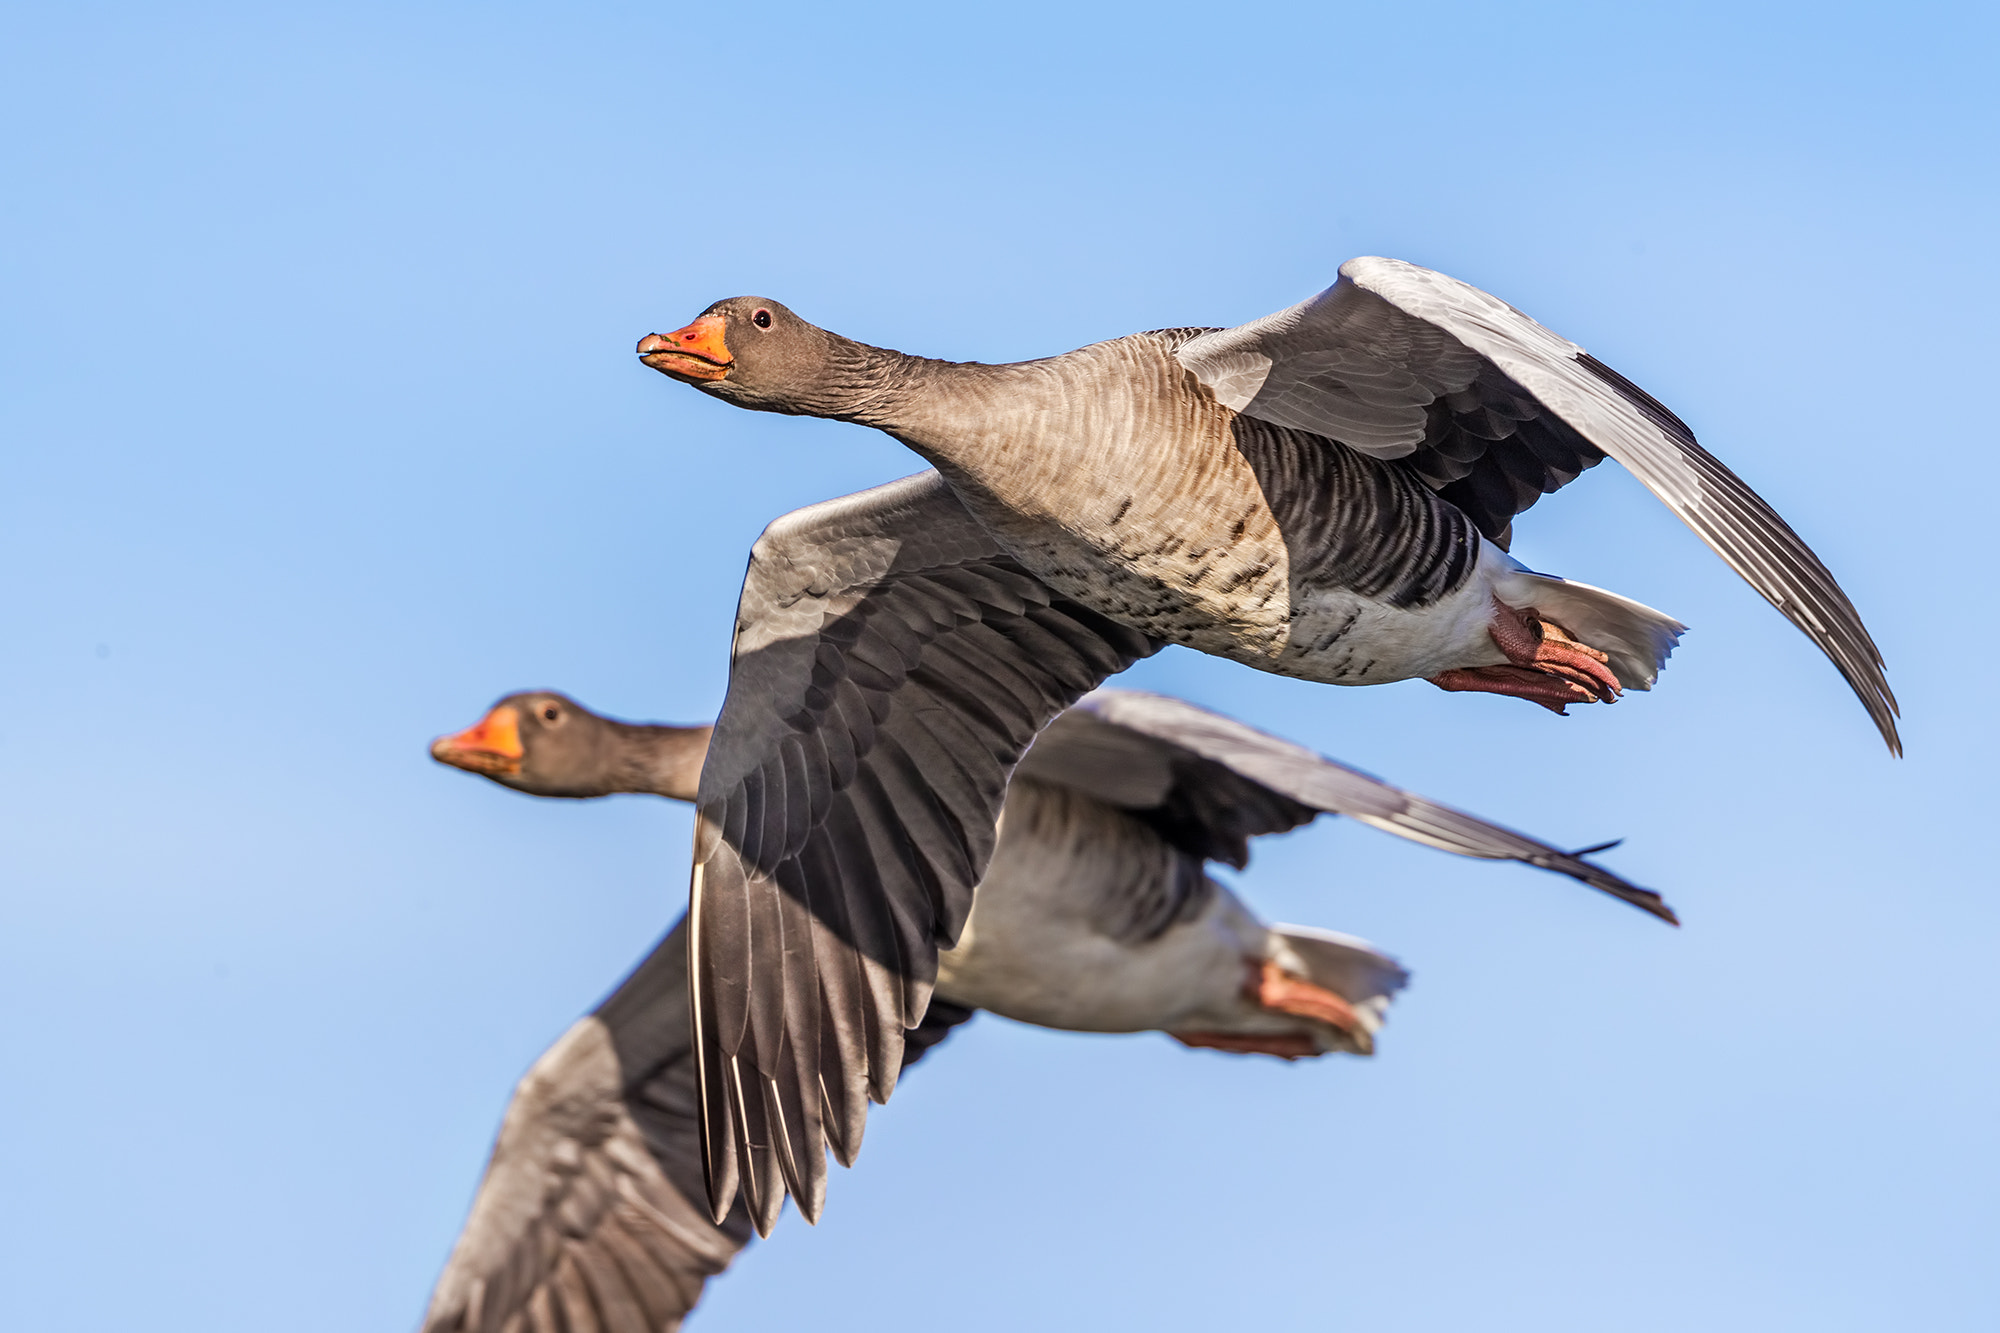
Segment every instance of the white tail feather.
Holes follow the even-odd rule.
[[[1495,590],[1502,601],[1517,609],[1531,608],[1558,624],[1585,645],[1608,654],[1610,668],[1625,689],[1648,691],[1686,627],[1672,617],[1632,600],[1592,586],[1530,571],[1518,565],[1496,581]]]
[[[1270,927],[1277,962],[1304,975],[1306,979],[1339,995],[1350,1003],[1372,1033],[1379,1030],[1392,997],[1406,985],[1410,975],[1393,959],[1359,938],[1318,928],[1292,925],[1275,925]]]

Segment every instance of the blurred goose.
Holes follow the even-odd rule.
[[[1331,811],[1460,855],[1517,860],[1570,875],[1672,921],[1661,899],[1575,856],[1425,800],[1181,700],[1101,690],[1051,723],[1015,771],[1001,819],[997,851],[957,945],[939,958],[937,990],[916,1029],[899,1036],[898,1071],[980,1008],[1044,1026],[1087,1031],[1165,1031],[1187,1045],[1295,1059],[1337,1051],[1370,1053],[1386,1007],[1407,976],[1395,962],[1358,939],[1304,927],[1268,927],[1202,868],[1209,858],[1244,866],[1250,837],[1292,828]],[[775,1182],[717,1224],[690,1201],[702,1198],[697,1083],[688,1005],[687,922],[683,920],[616,991],[539,1060],[518,1088],[468,1223],[434,1295],[425,1333],[486,1330],[577,1327],[580,1311],[593,1312],[606,1333],[672,1328],[747,1238],[753,1219],[767,1231],[785,1191]],[[616,722],[552,691],[507,696],[474,726],[433,743],[435,758],[530,794],[584,798],[624,790],[692,800],[710,728]],[[861,1123],[839,1153],[851,1163]]]
[[[1531,572],[1506,555],[1513,517],[1608,456],[1619,460],[1833,659],[1897,753],[1896,708],[1876,649],[1853,606],[1815,555],[1766,503],[1697,443],[1683,422],[1621,375],[1501,301],[1460,281],[1395,259],[1351,259],[1334,286],[1299,305],[1233,329],[1183,328],[1140,333],[1041,360],[998,366],[933,361],[855,342],[809,324],[775,301],[750,296],[717,302],[687,327],[639,342],[643,363],[743,408],[844,419],[885,430],[937,467],[962,504],[1026,570],[1076,602],[1151,637],[1301,679],[1357,686],[1423,677],[1445,688],[1514,695],[1554,709],[1649,688],[1684,627],[1670,617],[1605,591]]]

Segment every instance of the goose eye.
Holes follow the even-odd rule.
[[[771,325],[773,319],[769,310],[760,308],[753,313],[752,321],[757,327],[768,329]]]
[[[551,723],[557,722],[561,716],[560,708],[553,704],[546,704],[540,712],[544,720]]]

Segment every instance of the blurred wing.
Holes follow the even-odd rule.
[[[1016,770],[1015,781],[1031,780],[1062,787],[1140,817],[1175,848],[1202,861],[1219,860],[1240,869],[1249,862],[1249,838],[1285,831],[1312,821],[1322,812],[1223,764],[1205,758],[1167,736],[1108,717],[1104,708],[1113,700],[1160,700],[1206,717],[1215,716],[1182,701],[1121,690],[1099,690],[1059,717],[1042,732]]]
[[[1699,445],[1686,425],[1650,396],[1567,341],[1490,295],[1444,275],[1396,260],[1368,257],[1347,262],[1336,285],[1298,306],[1241,326],[1200,335],[1181,346],[1175,355],[1227,406],[1247,416],[1327,436],[1378,458],[1401,460],[1504,547],[1513,517],[1608,455],[1623,464],[1731,566],[1826,653],[1859,696],[1893,752],[1900,753],[1895,703],[1877,650],[1853,606],[1815,554],[1757,494]]]
[[[1133,748],[1152,747],[1172,778],[1154,802],[1163,836],[1182,845],[1208,845],[1205,855],[1241,866],[1248,860],[1247,838],[1294,827],[1321,812],[1345,815],[1397,836],[1464,856],[1517,861],[1569,876],[1674,924],[1678,920],[1657,893],[1639,887],[1578,856],[1400,789],[1364,773],[1180,699],[1130,691],[1100,689],[1065,715],[1063,727],[1082,714],[1104,731],[1121,733]],[[1091,764],[1070,765],[1064,755],[1073,743],[1053,725],[1021,767],[1041,781],[1058,782],[1091,781]],[[1134,791],[1104,787],[1099,797],[1116,804]]]
[[[906,1032],[926,1015],[939,946],[955,941],[994,846],[996,819],[1011,770],[1037,731],[1079,695],[1156,647],[1141,635],[1062,598],[1027,572],[965,511],[935,472],[792,513],[770,526],[753,551],[739,610],[729,692],[701,776],[691,897],[695,1007],[709,1199],[727,1203],[741,1184],[754,1221],[768,1233],[788,1188],[811,1219],[823,1202],[826,1146],[850,1163],[860,1143],[868,1101],[888,1098],[902,1062]]]
[[[742,1209],[717,1226],[703,1200],[696,1077],[688,1015],[686,921],[681,922],[593,1014],[579,1021],[539,1059],[518,1086],[467,1222],[433,1295],[422,1333],[563,1333],[580,1328],[609,1333],[662,1333],[676,1329],[699,1298],[706,1280],[724,1269],[751,1234]]]
[[[975,1008],[964,1006],[933,996],[921,1022],[904,1033],[901,1067],[906,1070],[921,1060],[966,1022],[980,1012]]]

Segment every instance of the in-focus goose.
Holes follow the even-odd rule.
[[[1325,812],[1346,813],[1390,832],[1464,855],[1518,860],[1571,875],[1671,920],[1659,897],[1572,855],[1412,795],[1178,699],[1102,690],[1061,716],[1036,739],[1009,786],[996,852],[957,944],[939,959],[937,987],[914,1043],[925,1049],[979,1007],[1041,1025],[1080,1031],[1165,1031],[1187,1044],[1294,1058],[1341,1050],[1369,1053],[1385,1007],[1405,976],[1393,961],[1357,940],[1305,927],[1268,927],[1202,869],[1209,858],[1245,865],[1251,836],[1293,828]],[[617,723],[551,691],[503,698],[474,728],[434,743],[434,757],[535,795],[576,796],[624,790],[688,799],[710,729]],[[554,1151],[547,1104],[566,1101],[583,1041],[603,1064],[603,1041],[571,1033],[524,1080],[465,1235],[433,1303],[434,1328],[456,1328],[449,1313],[466,1308],[472,1283],[520,1246],[521,1220],[497,1202],[528,1189],[503,1173],[502,1158],[524,1160],[520,1172],[546,1172]],[[661,988],[685,982],[685,943],[679,928],[579,1031],[636,1020],[659,1032],[645,1006],[665,1005],[686,1030],[685,994],[666,997]],[[684,1108],[676,1124],[692,1134],[694,1070],[685,1039],[672,1048],[678,1101],[663,1090],[659,1052],[592,1073],[594,1096]],[[754,1217],[768,1229],[784,1196],[782,1184],[757,1194]],[[675,1140],[684,1176],[699,1173],[692,1136]],[[625,1114],[607,1100],[601,1120],[609,1124]],[[560,1190],[541,1192],[550,1210],[563,1206]],[[528,1290],[510,1278],[514,1309]],[[545,1266],[558,1260],[534,1245]]]
[[[743,1182],[756,1222],[768,1228],[789,1189],[810,1219],[821,1207],[828,1145],[850,1161],[871,1099],[886,1099],[901,1063],[902,1034],[923,1020],[937,976],[938,952],[957,943],[990,858],[1007,779],[1042,726],[1107,677],[1157,649],[1159,642],[1070,598],[1029,572],[933,471],[795,512],[772,523],[752,549],[732,639],[730,685],[699,779],[689,906],[690,981],[706,1180],[719,1219]],[[1579,863],[1564,868],[1583,877],[1602,874]]]
[[[1232,329],[1181,328],[1137,334],[1041,360],[998,366],[939,362],[861,344],[809,324],[777,302],[751,296],[718,302],[685,328],[639,342],[644,364],[746,408],[848,420],[884,429],[937,467],[960,500],[1023,566],[1065,596],[1146,635],[1310,681],[1360,685],[1424,677],[1445,688],[1515,695],[1555,709],[1649,687],[1684,627],[1670,617],[1604,591],[1531,572],[1505,554],[1514,516],[1607,456],[1618,459],[1832,658],[1896,752],[1895,703],[1867,629],[1824,565],[1771,508],[1699,445],[1684,423],[1632,383],[1506,304],[1467,284],[1398,260],[1351,259],[1334,286],[1295,307]]]

